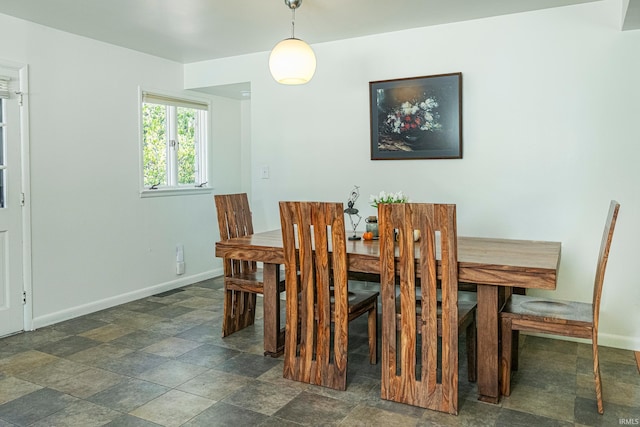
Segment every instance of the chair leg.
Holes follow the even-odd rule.
[[[593,359],[593,363],[595,386],[596,397],[597,403],[598,413],[603,415],[604,411],[602,395],[602,388],[599,361],[598,351],[597,338],[594,333],[592,340]]]
[[[512,359],[512,337],[513,339],[511,319],[506,318],[502,318],[501,323],[502,341],[500,369],[501,377],[501,393],[505,396],[510,396],[511,365]]]
[[[476,323],[475,318],[469,325],[466,329],[466,343],[467,353],[468,375],[468,382],[476,382],[477,378],[477,334]]]
[[[519,353],[519,330],[512,330],[512,344],[511,371],[518,371]]]
[[[377,318],[378,312],[376,303],[374,307],[368,313],[368,334],[369,352],[370,364],[375,365],[377,362]]]
[[[222,332],[222,336],[225,337],[246,327],[254,324],[255,318],[256,294],[248,292],[225,290],[224,297],[224,307]]]
[[[224,293],[223,312],[222,337],[225,337],[235,332],[234,323],[234,292],[225,289]]]
[[[240,313],[240,324],[238,330],[242,329],[246,327],[254,324],[255,320],[256,298],[256,294],[252,292],[239,292],[239,298],[242,302],[242,309]]]

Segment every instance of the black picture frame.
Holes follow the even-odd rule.
[[[440,159],[462,159],[462,72],[445,74],[369,82],[371,138],[371,160]]]

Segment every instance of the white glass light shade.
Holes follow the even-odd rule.
[[[315,72],[316,66],[316,60],[315,55],[311,47],[305,42],[299,39],[293,38],[288,38],[278,43],[271,52],[269,59],[269,65],[270,71],[274,79],[279,83],[293,85],[306,83],[311,80]]]

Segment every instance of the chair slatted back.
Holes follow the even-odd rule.
[[[456,215],[456,205],[413,203],[383,204],[379,206],[379,222],[382,310],[382,373],[381,396],[385,399],[450,413],[457,414],[458,396],[458,310],[457,303],[458,281]],[[438,351],[438,312],[441,308],[441,352]],[[416,301],[416,275],[420,276],[421,298]],[[421,236],[418,245],[414,245],[414,230],[419,230]],[[416,303],[421,305],[421,323],[416,318]],[[438,299],[438,282],[441,278],[441,303]],[[438,253],[441,254],[441,266],[438,270]],[[420,250],[417,263],[415,250]],[[418,348],[418,335],[422,337]],[[396,289],[399,284],[398,296]]]
[[[280,202],[280,212],[285,260],[286,313],[284,362],[283,376],[289,379],[344,390],[346,386],[348,325],[347,263],[343,203],[307,202]],[[332,332],[332,294],[333,298],[334,326]]]
[[[216,207],[221,241],[231,238],[245,236],[253,234],[252,216],[246,192],[236,194],[214,195]],[[224,275],[228,277],[248,272],[252,272],[256,270],[256,263],[238,260],[224,259]]]

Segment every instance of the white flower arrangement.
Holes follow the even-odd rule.
[[[401,191],[394,193],[386,193],[385,191],[381,191],[378,195],[371,195],[369,200],[371,207],[377,208],[379,204],[386,203],[405,203],[410,202],[410,199]]]
[[[440,105],[434,97],[428,97],[422,101],[417,101],[413,103],[406,101],[387,114],[386,125],[391,132],[398,134],[402,134],[412,131],[433,131],[441,129],[442,125],[438,122],[439,116],[436,108]]]

